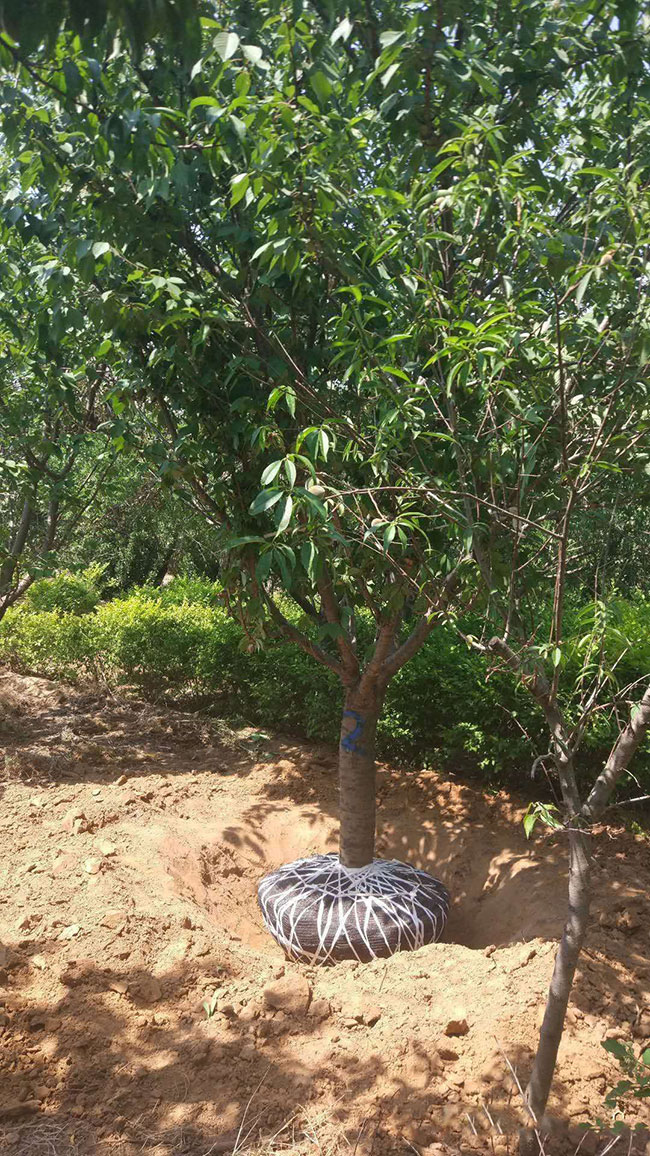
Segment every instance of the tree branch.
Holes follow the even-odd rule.
[[[331,657],[320,647],[290,623],[286,619],[273,600],[265,592],[265,599],[269,612],[284,636],[298,645],[309,655],[321,664],[332,670],[341,680],[343,684],[347,685],[347,672],[344,666]]]
[[[25,498],[20,521],[13,539],[8,556],[3,563],[0,569],[0,594],[4,594],[9,591],[19,558],[24,549],[34,514],[33,508],[29,498]]]
[[[349,675],[355,679],[358,678],[360,672],[358,659],[349,636],[343,627],[341,621],[339,608],[332,583],[331,576],[324,568],[317,581],[318,588],[325,617],[329,624],[337,627],[339,632],[335,639],[342,663]]]
[[[581,811],[584,817],[593,821],[601,815],[614,789],[646,735],[650,722],[650,684],[637,707],[633,708],[626,726],[619,736],[611,751],[604,769],[598,777]]]
[[[553,755],[565,804],[572,815],[580,813],[581,802],[575,777],[573,762],[573,752],[570,746],[568,729],[563,715],[553,695],[551,686],[543,671],[535,663],[532,667],[527,667],[525,662],[509,645],[504,638],[493,637],[488,644],[488,649],[502,658],[517,677],[521,678],[524,684],[538,703],[543,712],[553,740]]]
[[[406,640],[382,664],[380,669],[382,677],[389,679],[396,673],[414,656],[424,643],[435,626],[440,620],[459,586],[458,566],[446,578],[436,604],[428,609]]]

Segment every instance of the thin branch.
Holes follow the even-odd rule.
[[[299,645],[304,651],[318,662],[332,670],[346,686],[347,672],[341,664],[331,657],[319,646],[294,626],[287,620],[271,597],[265,591],[264,596],[267,607],[271,616],[278,626],[285,637]]]
[[[328,623],[338,629],[335,640],[341,657],[341,662],[350,677],[359,678],[359,665],[358,658],[349,635],[342,625],[339,606],[337,601],[329,571],[324,566],[317,580],[317,584],[325,617]]]
[[[410,635],[398,649],[383,662],[381,669],[381,673],[384,678],[389,679],[403,667],[406,663],[422,646],[435,626],[440,620],[459,586],[459,569],[457,566],[448,576],[435,605],[431,607],[422,617]]]
[[[650,684],[639,704],[633,707],[627,724],[617,739],[611,751],[604,769],[598,777],[581,811],[584,817],[593,821],[601,815],[615,787],[627,768],[633,756],[646,735],[650,722]]]
[[[503,638],[495,637],[490,640],[488,647],[493,653],[499,654],[516,676],[519,677],[541,707],[554,743],[554,759],[562,791],[564,802],[571,814],[579,814],[581,803],[573,763],[573,752],[569,746],[568,728],[562,712],[553,696],[551,686],[546,676],[537,663],[527,664]]]

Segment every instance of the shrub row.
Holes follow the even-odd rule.
[[[57,678],[71,679],[103,677],[113,684],[135,685],[148,696],[208,695],[223,714],[313,738],[336,742],[340,721],[341,693],[335,676],[290,643],[273,643],[263,650],[248,654],[241,630],[219,603],[218,587],[206,581],[178,579],[163,591],[146,586],[83,614],[88,598],[80,591],[82,605],[70,609],[68,586],[62,610],[38,608],[28,601],[8,613],[0,627],[0,658],[14,666]],[[473,772],[496,782],[525,777],[534,756],[547,748],[543,723],[527,692],[505,671],[495,671],[450,628],[440,627],[390,685],[377,737],[383,756],[446,767],[464,774]],[[612,646],[621,648],[623,632],[631,642],[618,667],[626,682],[650,669],[650,605],[623,601],[616,607]],[[615,719],[604,711],[596,716],[587,739],[582,765],[600,757],[614,737]],[[575,614],[576,635],[566,661],[577,666],[585,617]],[[299,613],[284,605],[284,612],[300,623]]]

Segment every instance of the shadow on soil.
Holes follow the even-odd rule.
[[[35,940],[17,949],[7,988],[5,1026],[2,1036],[4,1109],[0,1123],[1,1151],[19,1156],[104,1156],[110,1152],[128,1156],[144,1152],[162,1156],[205,1156],[241,1147],[292,1147],[293,1151],[406,1153],[441,1141],[450,1122],[471,1114],[470,1147],[491,1149],[501,1130],[511,1137],[498,1150],[515,1152],[520,1100],[514,1086],[496,1108],[486,1091],[484,1110],[473,1100],[451,1103],[434,1075],[426,1087],[388,1075],[381,1053],[359,1062],[354,1050],[354,1033],[317,1059],[295,1062],[296,1040],[304,1041],[306,1055],[318,1056],[318,1024],[307,1015],[266,1013],[259,998],[237,1008],[229,1006],[208,1019],[195,998],[188,1007],[188,966],[175,967],[157,980],[142,969],[100,967],[92,960],[79,959],[60,974],[64,993],[46,1004],[22,1003],[21,988],[32,958],[44,959],[49,966],[48,944]],[[349,1107],[362,1098],[371,1105],[360,1126],[349,1127]],[[199,973],[194,963],[192,977],[210,996],[216,981],[209,972]],[[508,1058],[524,1081],[528,1056],[513,1051]],[[562,1103],[568,1102],[569,1090],[560,1085],[556,1090]],[[294,1059],[284,1052],[290,1036]],[[555,1144],[553,1154],[569,1150]],[[394,1041],[399,1052],[405,1041]]]

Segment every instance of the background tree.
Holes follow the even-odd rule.
[[[645,471],[630,477],[629,471],[617,472],[610,476],[611,491],[604,502],[585,503],[585,507],[577,511],[575,522],[575,544],[572,554],[572,568],[568,576],[570,585],[574,585],[577,579],[584,590],[593,596],[596,591],[601,599],[611,592],[648,591],[650,579],[647,561],[650,544],[650,529],[648,525],[647,510],[650,497],[648,490],[648,475]]]
[[[372,491],[391,470],[440,475],[440,487],[453,464],[446,439],[428,436],[425,413],[410,412],[408,395],[395,407],[391,381],[407,375],[392,352],[400,340],[403,282],[376,269],[383,222],[373,219],[377,197],[368,197],[351,218],[346,206],[367,177],[369,142],[356,119],[321,111],[332,85],[314,66],[312,56],[323,49],[332,68],[347,71],[347,55],[335,46],[314,13],[296,25],[279,7],[257,26],[265,48],[207,24],[206,50],[179,105],[175,63],[153,53],[137,67],[124,52],[99,77],[83,53],[64,63],[78,78],[71,101],[53,102],[32,126],[49,158],[42,167],[34,150],[24,182],[46,214],[60,258],[70,259],[87,282],[88,311],[130,350],[129,380],[145,389],[133,403],[145,420],[158,423],[160,472],[188,489],[218,527],[231,552],[225,576],[232,611],[244,621],[254,645],[274,630],[289,636],[339,676],[346,690],[341,752],[342,816],[341,855],[345,864],[358,867],[372,860],[374,841],[374,733],[387,682],[424,641],[450,600],[467,547],[457,533],[459,514],[443,503],[429,514],[388,494],[380,508]],[[269,591],[280,583],[314,621],[311,637],[290,624]],[[111,237],[112,266],[99,270],[87,241],[90,229]],[[369,652],[357,637],[356,612],[368,606],[377,630]],[[85,84],[109,134],[118,133],[107,153],[96,137],[96,112],[87,115]],[[5,125],[15,145],[26,124],[17,106]],[[327,495],[329,474],[346,480],[349,500]],[[283,186],[298,164],[299,188],[287,197]],[[141,141],[123,131],[128,121],[142,123]],[[116,399],[120,413],[133,397],[125,384]],[[61,90],[64,64],[47,79]],[[296,80],[309,69],[315,87]],[[348,93],[338,78],[340,100],[348,104]],[[417,458],[412,447],[418,429],[422,435]],[[245,163],[260,174],[238,173]],[[170,115],[153,110],[178,105]],[[220,102],[229,110],[221,126]],[[216,132],[218,144],[202,147]]]
[[[192,0],[62,0],[54,5],[46,0],[4,0],[0,9],[0,26],[10,42],[20,45],[21,51],[30,50],[45,43],[51,48],[60,32],[67,31],[81,38],[85,44],[92,44],[96,37],[105,33],[125,36],[135,55],[141,53],[147,41],[160,36],[165,37],[192,62],[196,57],[200,43],[199,4]]]
[[[74,570],[94,566],[102,567],[101,586],[107,596],[145,584],[159,587],[166,575],[175,574],[199,575],[215,581],[220,575],[224,554],[219,552],[212,528],[203,516],[189,505],[172,487],[162,487],[154,469],[146,467],[140,455],[127,451],[116,456],[112,464],[110,484],[93,501],[92,516],[86,519],[83,534],[75,536],[67,548],[59,553],[59,563]]]
[[[105,366],[90,360],[101,344],[69,293],[73,279],[70,270],[42,261],[42,255],[6,233],[0,255],[3,289],[0,299],[0,318],[2,383],[0,387],[0,620],[39,576],[51,572],[63,548],[73,541],[101,490],[107,487],[116,449],[100,428],[104,414],[100,399],[105,387]],[[17,221],[16,205],[9,213]]]

